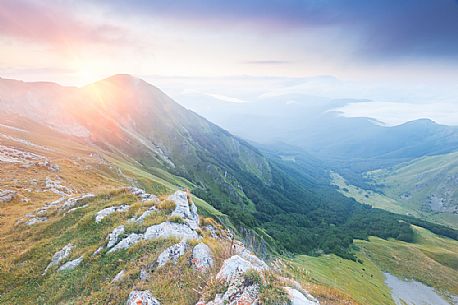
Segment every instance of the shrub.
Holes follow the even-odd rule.
[[[259,301],[261,305],[291,305],[291,301],[290,300],[287,292],[281,287],[277,287],[272,285],[269,285],[265,286],[261,286],[259,297]]]
[[[219,280],[213,277],[212,277],[207,284],[202,294],[202,299],[206,301],[209,301],[215,299],[216,295],[225,293],[228,287],[225,281],[223,280]]]
[[[182,224],[186,223],[184,219],[180,216],[177,215],[169,217],[168,221],[171,222],[179,223]]]
[[[255,269],[251,269],[244,273],[244,275],[245,285],[248,286],[255,284],[261,285],[262,284],[262,280],[261,276],[258,271],[254,270]]]
[[[157,205],[158,209],[167,210],[171,210],[175,209],[176,205],[173,201],[167,199],[162,201]]]

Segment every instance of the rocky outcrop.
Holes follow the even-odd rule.
[[[138,304],[145,305],[160,305],[160,303],[152,294],[149,290],[144,290],[146,291],[132,291],[129,295],[126,305],[140,305]]]
[[[58,179],[54,180],[49,177],[46,177],[45,182],[45,188],[50,191],[60,196],[68,196],[72,194],[72,190],[69,188],[61,184],[61,180],[58,176]]]
[[[59,267],[58,271],[72,270],[76,268],[76,267],[80,265],[83,260],[83,258],[82,256],[74,260],[72,260],[66,263]]]
[[[188,246],[186,242],[180,242],[165,249],[159,256],[157,260],[157,267],[160,267],[164,265],[169,262],[176,263],[180,257],[184,255],[186,250]]]
[[[38,223],[46,222],[49,219],[46,217],[33,217],[31,218],[27,221],[24,223],[29,226],[30,226],[34,225]]]
[[[142,240],[149,240],[159,238],[177,238],[183,241],[199,238],[197,232],[185,224],[182,224],[170,222],[163,222],[163,223],[156,225],[148,227],[145,233],[141,234],[133,233],[122,240],[107,252],[110,253],[115,251],[128,248],[134,244]]]
[[[148,193],[142,189],[134,187],[130,187],[129,190],[132,194],[137,196],[138,197],[143,201],[154,200],[154,201],[158,200],[157,196]]]
[[[16,192],[12,190],[2,190],[4,191],[0,191],[0,203],[7,203],[11,201],[15,198],[16,194]]]
[[[185,222],[193,229],[197,229],[199,222],[199,217],[197,213],[197,208],[193,203],[188,201],[187,194],[183,191],[177,191],[168,197],[169,200],[173,201],[176,205],[175,209],[170,216],[176,216],[180,217],[185,220]]]
[[[50,268],[59,264],[60,264],[60,262],[64,260],[70,255],[72,250],[73,250],[74,246],[74,245],[70,243],[65,246],[59,251],[54,254],[51,260],[51,261],[46,268],[43,274],[43,275],[47,273],[47,272]]]
[[[124,230],[125,231],[124,225],[122,225],[117,227],[107,236],[108,242],[106,248],[108,248],[108,249],[114,246],[119,241],[122,234],[124,234]]]
[[[245,305],[254,305],[258,304],[257,300],[259,295],[259,285],[255,283],[247,283],[244,279],[242,275],[238,275],[227,282],[228,286],[227,291],[223,294],[217,294],[214,300],[211,301],[205,304],[208,305],[238,305],[240,304]]]
[[[319,305],[320,303],[313,297],[307,293],[305,293],[305,294],[294,288],[288,287],[283,288],[286,290],[290,299],[291,303],[291,305]]]
[[[98,224],[99,223],[105,218],[111,214],[118,212],[125,212],[129,210],[130,206],[125,204],[124,205],[116,206],[109,207],[101,210],[96,214],[95,220]]]
[[[121,241],[108,251],[108,253],[112,253],[112,252],[124,249],[128,249],[129,248],[133,245],[137,243],[143,239],[143,235],[142,234],[132,233],[123,239]]]
[[[146,218],[154,212],[157,211],[157,208],[153,206],[153,207],[148,208],[145,212],[141,213],[143,214],[137,218],[133,217],[132,219],[131,217],[131,222],[132,221],[140,223],[143,222]]]
[[[207,245],[203,243],[199,243],[193,248],[192,255],[191,263],[195,269],[201,272],[206,272],[213,267],[214,262],[211,250]]]
[[[77,197],[67,199],[61,207],[62,210],[69,210],[79,206],[85,201],[88,200],[95,198],[95,195],[91,193],[87,193]]]
[[[223,265],[218,273],[216,277],[227,281],[231,281],[231,279],[240,275],[251,269],[258,271],[267,270],[268,266],[264,262],[260,263],[253,259],[252,262],[243,258],[238,255],[234,255],[224,261]]]
[[[169,238],[173,237],[181,240],[185,240],[198,239],[199,237],[196,231],[184,224],[177,223],[171,222],[163,222],[163,223],[149,227],[147,229],[143,237],[147,240],[158,238]]]

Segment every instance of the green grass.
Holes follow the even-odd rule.
[[[348,184],[344,178],[335,172],[331,172],[331,184],[337,186],[340,193],[347,197],[355,199],[359,203],[372,205],[372,207],[384,209],[394,213],[413,216],[428,221],[448,226],[455,229],[458,229],[458,215],[449,213],[424,211],[419,203],[425,200],[426,194],[420,195],[417,194],[415,198],[407,200],[401,199],[401,192],[390,191],[388,186],[383,187],[384,193],[371,190],[366,190],[354,185]],[[399,180],[395,185],[404,185]],[[383,180],[373,180],[381,184]]]
[[[412,279],[423,283],[434,288],[446,298],[450,293],[458,295],[458,242],[450,239],[438,236],[425,229],[418,227],[414,227],[416,238],[415,243],[408,243],[396,240],[385,240],[375,237],[370,237],[368,241],[356,240],[355,244],[357,248],[357,256],[363,263],[346,260],[333,255],[326,255],[317,257],[305,256],[299,256],[287,261],[287,271],[298,280],[305,283],[309,282],[337,289],[350,296],[361,305],[393,304],[389,288],[385,285],[383,272],[388,272],[400,278]]]
[[[368,204],[376,208],[384,209],[395,213],[402,214],[415,213],[415,211],[408,208],[402,206],[395,200],[383,195],[373,191],[369,190],[365,190],[353,185],[347,183],[343,177],[333,171],[331,174],[331,184],[335,185],[339,188],[339,192],[348,197],[354,199],[358,202],[365,204]]]
[[[391,298],[391,294],[389,289],[384,283],[384,276],[381,270],[370,260],[362,253],[358,253],[358,258],[362,260],[363,264],[350,260],[346,260],[334,255],[325,255],[317,257],[307,256],[298,256],[288,262],[288,270],[292,276],[301,282],[309,282],[331,287],[341,291],[348,295],[360,304],[369,305],[383,305],[394,304]]]
[[[429,286],[433,287],[444,294],[451,293],[458,295],[458,242],[447,238],[440,237],[422,228],[414,227],[416,234],[416,243],[409,243],[392,240],[383,240],[379,238],[371,237],[369,241],[357,241],[356,244],[360,247],[360,251],[366,255],[380,267],[384,271],[389,272],[401,278],[413,279],[424,283]]]
[[[457,207],[458,197],[458,191],[456,191],[456,180],[458,176],[458,152],[441,155],[425,157],[401,164],[392,168],[368,172],[366,175],[373,181],[374,185],[378,185],[383,193],[388,197],[396,201],[402,206],[416,212],[418,215],[426,220],[438,222],[456,229],[458,226],[458,215],[450,211]],[[429,197],[434,194],[439,197],[446,199],[449,211],[443,210],[432,209],[429,203]]]

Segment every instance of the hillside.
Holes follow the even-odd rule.
[[[0,234],[0,302],[34,304],[70,302],[116,304],[141,298],[154,305],[157,299],[164,304],[196,304],[199,300],[215,305],[230,301],[259,299],[261,304],[287,304],[288,299],[300,298],[306,304],[317,303],[299,284],[280,276],[282,268],[264,262],[283,256],[332,254],[356,263],[359,258],[353,240],[366,240],[371,236],[413,242],[415,235],[410,223],[423,226],[436,233],[458,239],[457,231],[441,226],[362,205],[342,195],[328,184],[327,168],[318,161],[299,155],[292,149],[285,155],[260,150],[177,104],[154,86],[128,75],[117,75],[82,88],[66,87],[48,83],[29,83],[0,79]],[[196,264],[201,260],[202,254],[212,270],[204,275]],[[340,304],[339,300],[319,295],[324,304]],[[233,277],[232,270],[243,270]]]
[[[426,157],[414,160],[391,168],[368,172],[366,175],[370,180],[384,195],[397,201],[400,206],[428,215],[433,219],[442,219],[447,222],[458,224],[458,192],[456,191],[458,183],[458,153],[451,153],[442,155]]]

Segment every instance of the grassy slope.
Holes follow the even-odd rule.
[[[391,298],[389,289],[384,283],[384,275],[378,267],[362,253],[358,253],[358,257],[364,262],[362,264],[354,261],[343,259],[334,255],[325,255],[317,257],[305,256],[297,256],[288,263],[289,271],[301,282],[307,283],[309,282],[330,287],[335,289],[349,296],[359,304],[372,305],[381,305],[394,304]],[[320,295],[320,293],[312,287],[310,292]]]
[[[397,166],[393,168],[369,172],[367,175],[376,185],[380,185],[383,192],[386,196],[392,198],[403,206],[418,213],[428,220],[435,220],[450,226],[458,227],[458,214],[454,214],[446,212],[439,212],[432,210],[428,202],[428,198],[433,194],[447,199],[452,207],[458,205],[458,192],[456,192],[456,186],[458,174],[458,153],[451,153],[442,155],[421,158]]]
[[[374,207],[384,209],[396,213],[406,215],[410,215],[429,221],[448,226],[458,230],[458,215],[447,213],[433,213],[422,211],[419,206],[415,201],[406,202],[405,200],[401,200],[399,196],[389,196],[389,194],[382,194],[372,190],[366,190],[350,184],[340,175],[334,172],[335,173],[331,173],[331,183],[339,188],[339,192],[348,197],[352,198],[361,203],[368,204]]]
[[[358,241],[357,245],[361,248],[361,252],[364,253],[379,265],[382,270],[389,272],[401,278],[405,278],[417,280],[437,289],[443,293],[450,292],[458,296],[458,242],[450,239],[440,237],[422,228],[414,227],[417,237],[416,243],[407,243],[399,241],[389,240],[388,241],[377,238],[370,238],[370,241]]]
[[[358,258],[362,260],[362,264],[353,261],[345,260],[333,255],[329,255],[317,257],[299,256],[287,261],[288,271],[300,281],[305,283],[309,282],[330,287],[350,296],[357,302],[364,305],[393,304],[388,287],[384,283],[384,277],[382,272],[389,272],[401,278],[413,279],[424,283],[436,289],[446,297],[449,293],[458,294],[458,242],[445,238],[440,237],[422,228],[414,227],[416,234],[416,243],[407,243],[395,240],[388,240],[372,237],[367,241],[356,241],[355,243],[359,249],[357,253]],[[316,288],[312,286],[310,290],[319,296],[321,288]]]
[[[113,228],[127,221],[132,216],[141,214],[150,204],[140,203],[135,196],[122,191],[116,191],[109,194],[100,195],[90,203],[89,207],[75,211],[51,222],[28,228],[24,226],[8,235],[6,243],[10,244],[17,240],[26,241],[31,244],[29,248],[17,253],[12,253],[3,246],[0,251],[7,254],[0,273],[0,303],[43,304],[58,304],[63,302],[75,304],[122,304],[133,287],[149,289],[167,304],[190,304],[198,300],[198,287],[204,285],[204,279],[189,267],[187,257],[182,258],[177,266],[167,268],[154,274],[153,278],[147,282],[139,282],[138,275],[141,267],[155,259],[167,247],[176,242],[170,239],[144,242],[126,250],[119,251],[113,254],[92,256],[92,254],[99,246],[104,244],[106,236]],[[82,265],[72,271],[56,272],[54,267],[46,276],[40,276],[48,263],[50,256],[70,241],[76,246],[69,259],[74,259],[82,255],[84,259]],[[142,225],[126,225],[126,234],[145,231],[146,227],[166,220],[170,210],[152,214]],[[95,214],[104,207],[120,204],[129,204],[132,208],[127,212],[112,215],[100,223],[94,221]],[[219,266],[225,254],[221,244],[208,239],[207,243],[213,248]],[[127,270],[126,279],[119,284],[110,283],[114,276],[123,269]]]

